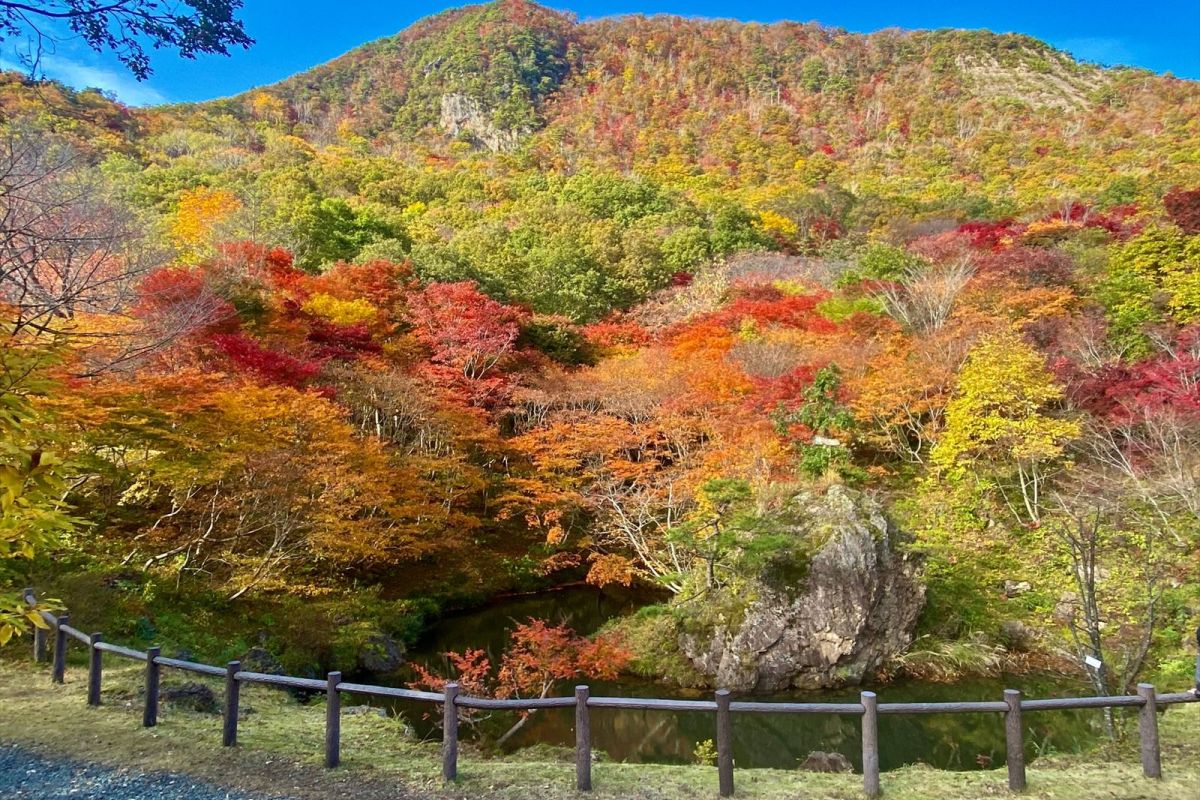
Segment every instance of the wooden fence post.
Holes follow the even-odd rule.
[[[69,615],[57,616],[56,625],[55,647],[53,657],[52,682],[59,684],[64,683],[67,635],[63,628],[69,624]]]
[[[450,682],[445,685],[444,690],[443,725],[443,778],[449,782],[457,779],[458,733],[458,715],[456,701],[460,688],[458,683]]]
[[[239,685],[235,675],[240,669],[240,661],[232,661],[227,663],[225,682],[225,702],[223,732],[223,745],[229,747],[236,745],[239,708]]]
[[[860,697],[864,712],[862,718],[862,754],[864,791],[868,798],[876,798],[881,794],[880,775],[877,696],[874,692],[862,691]]]
[[[1162,778],[1159,739],[1156,692],[1153,685],[1146,683],[1139,683],[1137,689],[1138,694],[1144,701],[1139,712],[1139,731],[1141,756],[1144,776],[1148,778]]]
[[[591,791],[592,787],[591,773],[592,761],[590,718],[587,704],[590,696],[590,688],[585,685],[575,686],[576,782],[576,791]]]
[[[41,663],[46,660],[46,628],[41,626],[47,623],[43,620],[40,625],[34,625],[34,663]],[[37,605],[37,595],[34,594],[34,588],[26,586],[20,595],[25,602],[31,608]],[[37,618],[42,620],[42,614],[38,611]]]
[[[717,760],[720,796],[726,797],[734,795],[734,780],[733,776],[734,762],[732,748],[732,727],[730,707],[731,698],[729,689],[719,689],[714,693],[717,706],[716,719],[716,734]]]
[[[143,723],[144,727],[156,727],[159,701],[160,675],[160,665],[156,663],[156,659],[160,656],[161,648],[156,646],[148,648],[145,675]]]
[[[1009,708],[1005,713],[1006,755],[1009,790],[1016,792],[1023,791],[1026,787],[1026,775],[1023,742],[1023,727],[1021,709],[1021,691],[1006,688],[1003,699]]]
[[[47,630],[41,627],[35,627],[33,634],[33,656],[35,663],[42,663],[46,661],[47,651]]]
[[[33,632],[33,656],[35,663],[41,663],[45,662],[47,653],[47,633],[46,629],[40,625],[35,625]],[[36,596],[32,587],[28,587],[23,590],[22,596],[25,601],[31,608],[36,605]]]
[[[102,641],[102,635],[97,632],[90,635],[89,646],[90,657],[88,679],[88,706],[100,706],[100,700],[102,675],[102,651],[95,646]]]
[[[1195,674],[1195,688],[1197,695],[1200,695],[1200,628],[1197,628],[1196,634],[1197,650],[1197,654]]]
[[[340,762],[340,695],[337,687],[341,683],[342,673],[337,671],[327,673],[325,751],[325,767],[331,769],[337,767]]]

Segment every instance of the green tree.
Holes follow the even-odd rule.
[[[813,478],[836,472],[845,476],[849,473],[850,451],[842,439],[854,425],[853,414],[842,401],[842,374],[837,364],[831,364],[817,371],[811,384],[803,390],[801,404],[794,412],[777,411],[774,417],[775,428],[782,434],[787,434],[797,425],[801,425],[810,436],[799,445],[799,467],[802,472]]]
[[[688,226],[674,231],[662,240],[662,253],[664,264],[673,271],[684,271],[692,269],[706,262],[711,257],[711,248],[706,231],[696,226]]]
[[[814,56],[805,60],[801,68],[800,77],[800,82],[808,91],[816,93],[821,91],[829,77],[827,67],[822,59]]]
[[[704,564],[705,588],[712,590],[720,585],[717,573],[718,566],[725,562],[738,543],[740,533],[748,527],[752,527],[751,490],[749,483],[742,479],[712,478],[701,484],[696,493],[696,507],[683,523],[671,529],[667,538],[672,544],[686,549]]]
[[[1182,325],[1200,321],[1200,235],[1189,236],[1175,226],[1151,226],[1137,236],[1112,250],[1108,272],[1097,288],[1097,296],[1107,309],[1110,326],[1110,337],[1123,353],[1131,357],[1147,356],[1153,349],[1147,333],[1149,327],[1169,319]]]
[[[646,216],[667,211],[670,207],[670,203],[657,186],[644,179],[625,179],[617,176],[592,173],[583,173],[569,177],[563,186],[561,195],[564,200],[578,204],[597,218],[612,219],[623,225]]]
[[[109,3],[90,0],[27,0],[20,2],[0,1],[0,40],[27,38],[36,43],[28,57],[31,66],[37,66],[45,42],[55,42],[64,38],[60,32],[63,26],[97,52],[110,51],[140,80],[148,78],[152,71],[145,47],[148,43],[154,49],[173,48],[185,59],[204,54],[228,55],[229,46],[249,47],[255,41],[246,34],[241,21],[235,16],[242,6],[241,0],[194,0],[181,5],[157,0],[113,0]]]
[[[342,261],[352,261],[370,245],[388,242],[401,249],[408,246],[407,235],[401,226],[377,208],[371,206],[355,207],[340,198],[318,198],[311,196],[292,208],[291,226],[297,255],[297,265],[311,271]]]

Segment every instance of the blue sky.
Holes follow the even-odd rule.
[[[787,19],[818,22],[862,33],[889,27],[916,28],[961,27],[1030,34],[1085,59],[1108,64],[1127,64],[1200,80],[1200,0],[1155,2],[1052,0],[959,0],[953,3],[897,0],[830,0],[808,3],[761,0],[751,3],[728,0],[551,0],[545,4],[577,14],[583,20],[616,14],[665,13],[706,17],[727,17],[765,22]],[[246,0],[242,16],[256,46],[229,58],[209,57],[190,62],[165,51],[153,54],[155,75],[140,85],[113,58],[95,54],[77,42],[63,42],[44,61],[45,73],[78,88],[94,86],[111,91],[132,105],[204,100],[238,93],[254,86],[268,84],[337,56],[362,43],[400,31],[416,20],[454,5],[359,0],[335,6],[310,0]],[[0,64],[11,65],[15,59],[7,42]],[[330,14],[339,8],[350,13]]]

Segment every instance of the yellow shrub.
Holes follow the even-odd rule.
[[[302,309],[306,312],[340,325],[351,325],[371,322],[376,318],[377,309],[365,300],[359,299],[348,301],[339,299],[327,294],[319,293],[313,295],[303,304]]]
[[[760,230],[769,235],[778,236],[782,238],[790,238],[795,236],[799,231],[798,225],[791,219],[775,212],[768,210],[761,210],[756,225]]]

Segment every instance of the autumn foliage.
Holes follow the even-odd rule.
[[[0,248],[0,406],[31,420],[0,467],[21,478],[35,468],[32,453],[61,453],[31,515],[57,522],[67,507],[90,527],[61,545],[116,584],[238,599],[276,596],[304,602],[364,588],[437,606],[512,589],[582,582],[653,590],[707,614],[705,604],[768,573],[803,581],[805,560],[787,505],[837,483],[877,496],[894,515],[914,558],[928,565],[929,631],[942,638],[999,637],[1012,619],[1057,632],[1080,648],[1084,604],[1099,642],[1143,618],[1175,624],[1196,604],[1193,562],[1200,530],[1200,92],[1194,82],[1078,63],[1029,37],[951,31],[839,33],[814,25],[644,17],[583,22],[521,1],[478,5],[433,17],[399,36],[291,80],[215,104],[128,110],[95,93],[0,75],[0,176],[28,173],[27,222]],[[630,659],[620,643],[531,620],[497,661],[476,650],[447,656],[466,691],[498,697],[543,695],[557,680],[614,675]],[[1055,620],[1076,594],[1081,520],[1105,531],[1109,627],[1099,601],[1080,604],[1070,625]],[[444,131],[441,97],[469,96],[488,125]],[[67,183],[44,172],[50,156],[69,154]],[[998,589],[1024,576],[1036,588],[1019,601]],[[1173,635],[1121,635],[1133,642],[1183,641]],[[10,177],[0,193],[19,211]]]
[[[464,694],[483,697],[516,698],[546,697],[559,682],[585,677],[600,680],[614,680],[632,657],[619,642],[608,636],[580,637],[565,625],[552,626],[543,620],[533,619],[516,625],[498,665],[493,665],[485,652],[477,650],[444,654],[455,673],[449,677],[438,676],[419,664],[414,667],[418,676],[411,686],[441,691],[450,679],[458,682]]]

